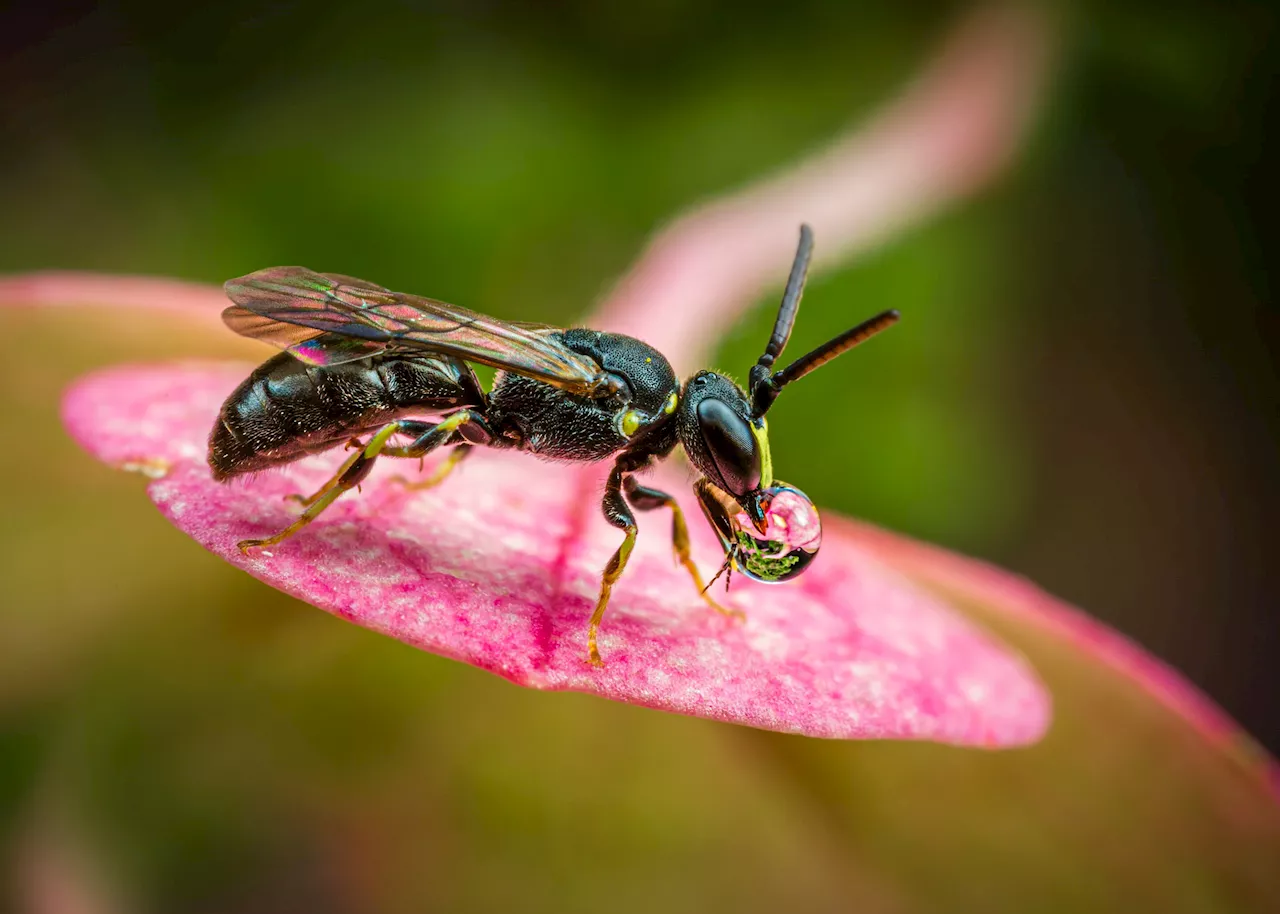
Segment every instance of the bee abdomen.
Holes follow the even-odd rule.
[[[281,353],[259,366],[224,402],[209,438],[208,461],[215,479],[220,480],[281,465],[328,449],[407,414],[419,414],[482,404],[483,393],[468,366],[443,356],[381,356],[323,368],[306,365],[288,353]]]

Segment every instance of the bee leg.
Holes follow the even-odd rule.
[[[487,444],[494,441],[496,436],[483,415],[475,410],[463,409],[449,415],[434,425],[418,424],[428,429],[407,446],[388,447],[383,450],[384,455],[419,460],[439,447],[452,445],[453,449],[429,477],[423,480],[412,482],[401,476],[392,477],[391,481],[399,483],[409,490],[419,490],[431,488],[442,482],[471,451],[474,444]]]
[[[360,453],[354,453],[344,462],[335,475],[325,482],[320,488],[310,495],[306,496],[296,493],[284,496],[284,500],[295,502],[307,508],[316,502],[336,485],[341,477],[356,461],[360,457]],[[357,448],[364,449],[364,444],[354,438],[348,445],[354,444]]]
[[[425,479],[411,480],[401,474],[391,477],[389,481],[401,485],[406,491],[418,491],[433,488],[443,481],[472,450],[473,446],[465,443],[455,445],[444,460]]]
[[[639,484],[633,476],[625,479],[624,488],[627,500],[638,510],[647,511],[667,507],[671,508],[673,523],[673,549],[676,558],[689,573],[701,597],[720,614],[743,620],[746,616],[739,610],[724,607],[709,596],[708,589],[691,555],[688,530],[682,509],[672,496],[662,491]]]
[[[625,531],[624,541],[610,559],[602,575],[600,594],[589,623],[588,636],[588,646],[589,662],[595,666],[603,666],[597,643],[597,634],[610,597],[612,586],[621,577],[634,546],[637,534],[635,519],[622,494],[623,473],[629,468],[620,460],[613,468],[608,479],[602,504],[602,511],[610,524]]]
[[[416,435],[415,444],[431,438],[449,419],[437,424],[411,420],[398,420],[383,427],[359,450],[344,462],[335,475],[311,497],[303,500],[308,506],[295,521],[277,534],[267,538],[240,541],[236,546],[246,556],[250,549],[275,545],[292,535],[311,522],[346,491],[359,485],[368,475],[377,457],[384,453],[394,454],[401,448],[389,447],[386,443],[396,434]],[[462,420],[459,420],[444,433],[441,440],[450,436]]]
[[[413,422],[401,422],[404,426],[413,425],[413,429],[406,429],[404,434],[417,435],[410,444],[403,446],[387,446],[382,449],[381,454],[398,458],[421,459],[441,446],[456,445],[455,452],[473,443],[488,444],[495,436],[485,417],[476,410],[462,409],[443,418],[437,423]],[[455,457],[451,454],[449,459],[454,466],[465,456],[466,450],[462,455]]]

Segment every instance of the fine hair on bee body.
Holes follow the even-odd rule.
[[[687,524],[677,501],[667,493],[640,483],[635,475],[682,447],[696,473],[694,494],[726,552],[719,574],[736,570],[765,582],[782,582],[800,573],[817,553],[818,514],[803,492],[774,478],[765,415],[784,387],[898,321],[897,311],[885,311],[830,340],[779,371],[772,370],[794,327],[812,249],[812,231],[805,225],[773,331],[744,388],[724,375],[703,369],[681,384],[665,356],[638,338],[595,330],[503,321],[429,298],[400,293],[351,277],[294,267],[267,268],[226,283],[232,304],[222,315],[230,329],[283,350],[255,369],[224,402],[210,435],[208,460],[215,479],[222,481],[275,468],[343,445],[351,451],[331,478],[315,493],[295,498],[304,508],[297,519],[274,536],[238,543],[244,553],[279,543],[309,524],[342,494],[362,483],[379,457],[420,459],[443,447],[448,456],[410,489],[436,486],[476,447],[514,450],[555,461],[613,462],[600,506],[607,521],[624,535],[602,574],[599,595],[588,624],[587,659],[599,665],[598,633],[612,590],[628,562],[638,531],[634,512],[668,508],[673,514],[673,550],[705,601],[723,614],[740,615],[712,599],[690,552]],[[792,548],[779,504],[807,523],[805,542]],[[475,375],[475,364],[499,369],[488,392]]]

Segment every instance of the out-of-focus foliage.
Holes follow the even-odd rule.
[[[23,141],[45,147],[9,168],[12,206],[30,216],[3,239],[0,267],[69,266],[178,275],[217,281],[275,261],[344,272],[505,316],[568,322],[581,315],[639,251],[648,232],[681,207],[786,163],[871,109],[916,68],[950,20],[815,11],[800,20],[780,9],[761,20],[708,14],[702,42],[684,4],[676,6],[641,41],[632,22],[601,20],[584,8],[552,25],[455,15],[370,17],[353,12],[294,23],[280,45],[285,23],[211,14],[115,24],[157,32],[145,47],[115,50],[102,83],[80,85],[69,73],[53,74],[45,117],[60,115],[56,132],[39,123]],[[806,384],[777,420],[779,461],[813,480],[821,503],[978,546],[1008,527],[1025,497],[1025,456],[998,390],[1006,342],[1000,333],[1002,248],[1016,229],[1009,204],[997,200],[920,233],[914,243],[812,286],[794,346],[814,344],[890,302],[905,307],[913,329]],[[719,363],[741,376],[758,355],[771,317],[737,330]],[[945,401],[921,382],[928,373],[950,375]],[[839,391],[840,412],[824,419],[833,391]],[[132,86],[127,105],[101,103]]]
[[[51,872],[155,911],[523,910],[896,909],[908,899],[936,909],[1025,910],[1054,894],[1063,910],[1131,909],[1156,897],[1163,911],[1244,908],[1268,891],[1249,855],[1231,843],[1155,845],[1209,805],[1175,776],[1160,797],[1182,797],[1181,813],[1135,802],[1131,844],[1107,845],[1109,810],[1077,801],[1101,782],[1144,790],[1141,773],[1050,739],[1035,777],[1060,777],[1061,795],[1036,794],[1021,755],[962,754],[934,747],[803,743],[567,696],[535,695],[358,630],[279,596],[195,549],[148,506],[138,480],[100,468],[68,443],[55,416],[59,389],[80,371],[111,360],[222,355],[228,346],[158,321],[145,327],[72,312],[0,316],[9,347],[0,369],[0,467],[8,483],[0,541],[0,820],[21,886]],[[69,267],[166,274],[213,281],[279,262],[350,273],[508,317],[568,322],[586,309],[674,209],[782,165],[870,108],[912,72],[950,20],[942,14],[804,2],[756,10],[673,1],[655,7],[455,5],[443,11],[111,4],[51,12],[34,3],[5,12],[0,70],[0,271]],[[811,282],[793,346],[799,351],[884,306],[905,311],[901,328],[796,386],[771,414],[776,467],[823,505],[1000,559],[1111,618],[1192,673],[1273,744],[1275,622],[1262,536],[1274,503],[1274,379],[1261,304],[1263,234],[1248,182],[1263,149],[1263,42],[1274,21],[1260,4],[1079,8],[1067,17],[1059,88],[1022,167],[989,194],[851,267]],[[764,310],[729,334],[717,362],[743,375],[769,330]],[[955,804],[937,842],[920,842],[911,809],[934,791]],[[1096,692],[1059,698],[1059,719],[1081,722],[1110,710]],[[1149,739],[1169,760],[1185,743],[1158,724]],[[1053,660],[1010,631],[1055,686]],[[1146,891],[1176,870],[1177,893]]]

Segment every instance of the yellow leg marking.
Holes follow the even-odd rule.
[[[297,493],[284,496],[286,501],[293,501],[306,507],[313,504],[334,487],[344,472],[352,466],[359,457],[359,453],[353,453],[342,465],[339,470],[319,489],[307,497]]]
[[[403,486],[406,491],[418,491],[432,488],[440,484],[456,467],[469,452],[462,446],[455,447],[433,472],[433,473],[424,479],[413,481],[402,475],[394,475],[389,481]]]
[[[391,423],[378,431],[363,448],[352,455],[321,489],[308,498],[300,500],[307,504],[306,510],[295,521],[278,533],[268,538],[239,541],[237,548],[247,556],[250,549],[267,547],[281,542],[311,522],[346,491],[357,486],[359,482],[343,484],[343,477],[362,458],[370,462],[381,453],[387,442],[399,429],[398,423]],[[361,447],[357,440],[347,445]]]
[[[442,439],[438,445],[433,445],[431,449],[448,443],[448,435],[467,422],[471,417],[471,412],[464,410],[447,417],[437,424],[428,434],[435,435]],[[380,448],[380,452],[388,456],[397,457],[417,457],[421,460],[424,454],[408,446],[386,446]]]
[[[261,548],[277,544],[295,533],[313,520],[346,490],[335,485],[327,490],[316,500],[292,524],[273,536],[263,539],[242,540],[236,545],[242,554],[248,555],[250,549]]]
[[[365,447],[363,453],[366,459],[372,459],[376,457],[385,449],[387,441],[400,430],[397,423],[391,423],[381,429],[373,436]]]
[[[723,615],[740,620],[745,619],[745,614],[740,610],[724,607],[706,593],[707,588],[699,571],[691,556],[687,525],[682,510],[675,501],[666,502],[673,512],[673,547],[677,559],[690,574],[700,595],[710,606]]]
[[[471,417],[471,412],[467,410],[462,410],[447,417],[440,422],[436,427],[441,431],[453,431],[467,422]]]
[[[604,666],[598,650],[597,635],[601,622],[608,604],[613,584],[618,580],[624,570],[635,543],[637,532],[635,525],[627,527],[625,539],[608,563],[602,576],[600,595],[589,623],[588,642],[589,662],[595,666]]]

